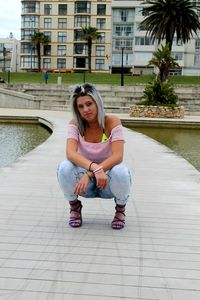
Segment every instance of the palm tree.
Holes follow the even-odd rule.
[[[147,30],[147,34],[151,37],[153,41],[157,40],[159,44],[164,38],[169,46],[169,50],[171,51],[174,37],[176,35],[177,42],[180,41],[186,43],[193,35],[193,33],[197,34],[197,32],[200,28],[200,23],[198,19],[198,16],[195,11],[195,7],[191,0],[147,0],[142,4],[146,4],[145,5],[142,10],[143,16],[147,17],[141,22],[140,28]]]
[[[90,74],[91,72],[91,65],[92,49],[92,44],[93,40],[97,40],[100,36],[101,35],[97,32],[97,28],[89,26],[89,27],[82,28],[83,32],[83,34],[82,39],[87,41],[88,49],[88,68]]]
[[[162,46],[164,45],[161,45],[161,49],[159,49],[153,53],[153,57],[152,58],[149,62],[148,65],[152,65],[158,68],[159,69],[158,78],[160,80],[163,82],[167,80],[170,68],[174,68],[179,67],[178,63],[175,60],[171,55],[171,53],[168,45]]]
[[[36,48],[38,60],[38,70],[40,73],[41,69],[41,45],[48,45],[49,41],[48,37],[45,36],[43,32],[41,32],[37,31],[39,32],[34,32],[34,36],[33,34],[31,41]]]

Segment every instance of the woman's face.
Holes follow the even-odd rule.
[[[98,114],[97,106],[95,102],[90,96],[86,95],[87,96],[81,96],[77,98],[77,107],[80,114],[82,118],[86,120],[88,122],[93,122],[97,120],[97,112]]]

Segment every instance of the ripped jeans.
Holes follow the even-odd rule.
[[[114,198],[117,205],[126,205],[129,197],[131,182],[131,176],[129,170],[122,164],[118,164],[108,171],[106,173],[108,177],[108,186],[104,189],[99,189],[96,185],[96,181],[95,177],[90,181],[87,188],[85,193],[79,195],[86,198],[96,198],[94,197],[103,198]],[[77,199],[77,196],[74,192],[76,183],[77,183],[87,170],[83,168],[76,165],[68,160],[64,160],[58,167],[57,173],[58,181],[63,192],[66,200],[71,201]]]

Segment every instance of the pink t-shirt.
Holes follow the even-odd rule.
[[[107,158],[112,154],[111,145],[112,142],[120,140],[124,141],[123,133],[122,129],[122,125],[119,125],[113,128],[109,137],[105,142],[94,143],[85,141],[81,135],[79,131],[77,126],[69,123],[68,128],[68,132],[67,136],[68,140],[70,138],[75,139],[78,143],[78,152],[88,159],[95,162],[99,163],[106,159]]]

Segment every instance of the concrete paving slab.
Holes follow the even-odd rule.
[[[126,140],[125,151],[125,162],[129,167],[133,175],[133,182],[130,200],[127,209],[127,224],[124,230],[118,231],[112,230],[110,226],[114,211],[114,204],[112,200],[92,199],[83,199],[83,226],[78,229],[72,229],[67,225],[68,215],[68,208],[64,200],[56,179],[56,170],[59,163],[65,156],[66,124],[71,117],[70,113],[62,112],[27,110],[0,109],[0,115],[15,116],[37,116],[49,120],[54,126],[53,134],[47,141],[12,164],[0,169],[0,268],[0,299],[5,300],[73,300],[94,300],[132,299],[155,300],[200,300],[200,173],[186,161],[164,146],[141,134],[124,128]],[[185,119],[200,123],[200,117],[189,117]],[[128,118],[125,114],[121,118]]]

